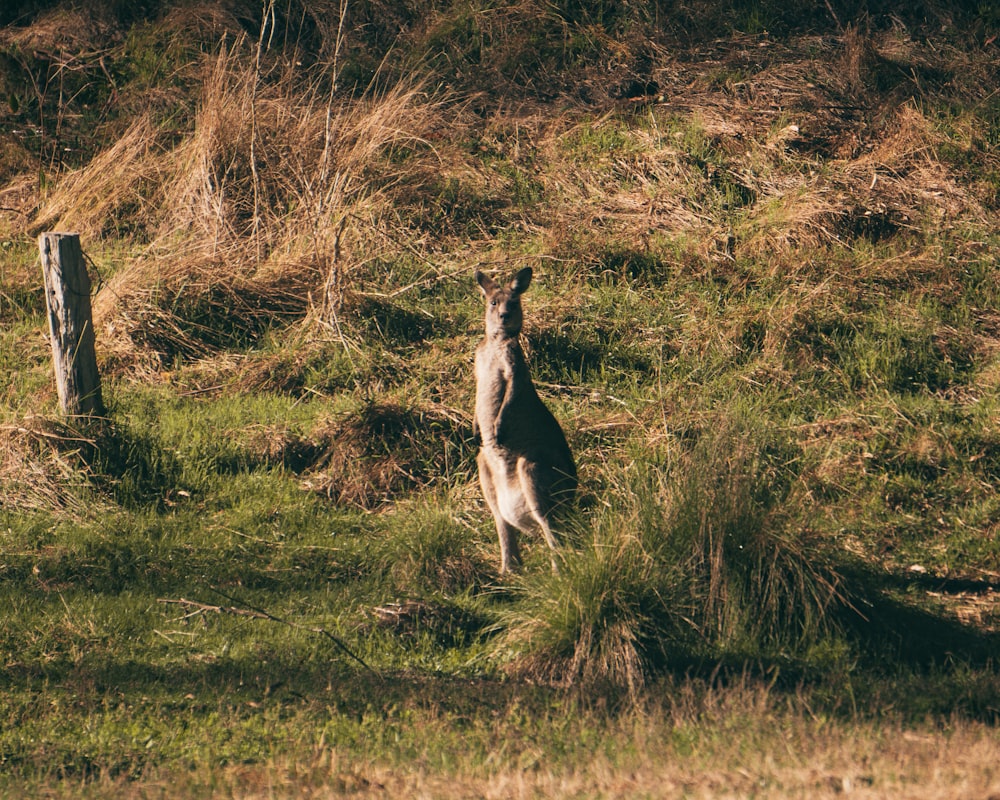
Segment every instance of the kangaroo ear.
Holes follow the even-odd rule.
[[[531,267],[525,267],[516,274],[510,285],[511,291],[516,294],[520,294],[524,292],[528,289],[532,276],[533,272]]]
[[[481,290],[484,295],[488,296],[494,291],[499,288],[496,282],[489,276],[483,273],[477,269],[474,274],[475,279],[479,285]]]

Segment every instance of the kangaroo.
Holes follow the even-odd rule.
[[[511,572],[520,565],[517,532],[540,531],[553,552],[553,569],[558,570],[555,553],[560,544],[549,519],[555,507],[572,499],[577,486],[577,473],[572,455],[561,427],[535,390],[520,342],[523,317],[521,298],[533,276],[529,266],[519,271],[506,288],[477,270],[474,276],[486,299],[485,338],[478,346],[475,354],[476,400],[473,428],[481,445],[477,460],[481,487],[495,522],[500,544],[501,573]]]

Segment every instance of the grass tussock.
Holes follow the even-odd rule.
[[[471,456],[469,445],[471,430],[467,422],[441,407],[410,407],[383,402],[366,404],[359,410],[316,430],[313,435],[322,443],[319,457],[304,479],[309,489],[322,493],[337,503],[372,508],[384,504],[405,493],[420,488],[428,488],[436,478],[447,474],[449,465],[460,468]]]
[[[395,181],[387,155],[396,147],[413,145],[436,121],[433,103],[426,102],[422,86],[402,83],[357,102],[322,93],[322,85],[299,86],[295,76],[265,76],[225,51],[210,64],[192,134],[174,150],[176,182],[157,235],[162,242],[183,232],[187,248],[209,255],[241,249],[255,267],[277,252],[287,259],[309,258],[322,262],[335,259],[335,241],[346,214],[378,206],[378,196]],[[377,167],[390,167],[377,174]]]
[[[176,357],[196,358],[218,350],[221,345],[251,342],[270,323],[311,312],[327,320],[342,306],[352,269],[363,257],[354,251],[388,211],[402,173],[393,153],[425,150],[420,141],[437,123],[437,104],[428,101],[420,85],[399,84],[359,101],[322,93],[320,85],[301,87],[295,75],[266,76],[234,55],[235,46],[206,61],[207,72],[191,132],[171,146],[148,117],[140,118],[116,144],[58,186],[38,213],[37,226],[78,230],[85,236],[107,236],[106,226],[125,219],[138,229],[126,232],[149,241],[143,255],[112,276],[95,301],[95,319],[124,363],[128,351],[167,363]]]
[[[102,331],[108,354],[108,367],[113,370],[128,369],[144,375],[180,360],[199,360],[229,348],[254,345],[269,331],[303,318],[312,308],[309,298],[324,277],[310,264],[293,263],[249,275],[240,271],[234,273],[225,261],[191,259],[172,263],[139,262],[107,283],[94,304],[95,325]]]
[[[92,486],[93,473],[84,457],[84,451],[89,451],[93,444],[93,439],[65,422],[34,416],[12,424],[0,424],[0,482],[4,487],[0,502],[0,510],[8,512],[46,512],[74,518],[84,517],[99,503]]]
[[[87,239],[127,235],[136,232],[117,228],[118,223],[126,221],[129,226],[145,226],[154,206],[165,199],[157,194],[163,187],[163,162],[155,123],[149,115],[140,115],[117,141],[80,169],[74,172],[47,196],[32,225],[32,233],[48,230],[75,231]]]
[[[972,190],[956,181],[943,156],[957,146],[937,130],[934,122],[912,104],[902,105],[888,125],[886,133],[870,151],[854,161],[845,172],[853,180],[856,194],[862,196],[866,182],[871,202],[865,213],[872,215],[884,215],[891,209],[890,215],[899,227],[914,227],[919,219],[938,226],[955,224],[958,220],[982,223],[988,214]]]
[[[726,658],[752,652],[760,657],[779,658],[815,645],[836,630],[835,614],[846,604],[843,578],[838,573],[828,546],[794,512],[805,515],[809,506],[795,496],[780,453],[747,426],[722,424],[703,436],[696,446],[662,473],[663,464],[645,461],[632,466],[625,484],[614,487],[605,511],[596,514],[576,552],[568,555],[560,572],[546,579],[533,576],[518,588],[525,597],[510,614],[502,647],[513,651],[512,670],[568,685],[613,686],[634,695],[663,665],[707,657]]]

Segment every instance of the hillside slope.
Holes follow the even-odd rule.
[[[135,781],[183,772],[200,786],[244,779],[208,766],[220,760],[319,781],[316,753],[341,753],[353,767],[328,766],[349,793],[385,765],[425,764],[407,785],[459,773],[473,786],[550,761],[558,775],[581,769],[579,796],[612,790],[580,765],[632,768],[631,723],[685,765],[693,750],[731,760],[732,718],[793,729],[811,743],[865,741],[939,742],[937,725],[986,750],[995,744],[1000,570],[1000,272],[1000,19],[989,4],[829,1],[791,13],[772,2],[241,2],[79,5],[27,0],[0,12],[0,363],[14,378],[0,396],[0,592],[13,610],[1,630],[10,720],[0,720],[0,764],[12,764],[12,781],[65,786],[59,776]],[[528,540],[525,575],[505,582],[474,472],[472,353],[483,327],[474,269],[506,276],[529,264],[536,274],[525,300],[525,343],[538,390],[563,425],[581,470],[581,496],[560,575],[550,575],[545,545]],[[34,236],[51,228],[77,230],[95,272],[95,323],[108,419],[62,420],[57,413]],[[836,793],[847,784],[780,768],[790,790]],[[901,787],[883,762],[855,777],[883,797]],[[947,769],[926,786],[958,797],[957,779]],[[456,730],[474,743],[455,767]],[[617,745],[593,741],[595,718]],[[539,765],[534,786],[544,797],[549,773]],[[986,767],[975,786],[996,788]]]

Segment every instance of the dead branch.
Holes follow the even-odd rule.
[[[176,605],[192,610],[182,619],[193,617],[199,614],[212,613],[267,620],[293,628],[322,636],[331,642],[339,649],[375,676],[381,678],[380,673],[369,665],[355,653],[340,639],[322,627],[305,625],[280,618],[262,609],[246,604],[227,606],[208,604],[182,598],[178,599],[160,598],[158,603]],[[234,603],[241,602],[214,587],[209,587],[211,591]]]

